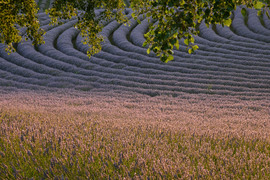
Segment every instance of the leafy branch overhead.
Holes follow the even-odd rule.
[[[230,26],[232,21],[231,19],[233,10],[240,5],[244,5],[241,12],[245,17],[247,13],[245,8],[254,8],[258,10],[258,16],[261,16],[265,12],[269,18],[269,1],[251,0],[230,0],[226,1],[218,0],[133,0],[129,1],[117,0],[55,0],[53,6],[45,11],[51,16],[51,24],[57,24],[61,23],[60,19],[70,19],[75,17],[78,20],[75,27],[79,29],[84,40],[83,44],[88,44],[90,47],[87,54],[90,57],[100,51],[103,38],[100,34],[103,28],[103,22],[111,19],[115,19],[120,23],[128,24],[128,19],[123,10],[129,5],[133,10],[132,17],[140,23],[141,16],[147,17],[150,24],[149,30],[145,35],[146,40],[142,46],[148,46],[147,53],[153,52],[160,57],[161,61],[166,62],[173,60],[174,48],[179,49],[180,42],[184,43],[187,47],[187,52],[192,53],[199,48],[195,43],[194,35],[199,35],[198,27],[200,23],[204,23],[209,27],[210,24],[220,24],[224,26]],[[34,0],[0,0],[0,20],[5,23],[0,24],[0,41],[8,46],[6,49],[9,53],[14,51],[13,43],[17,43],[21,42],[23,38],[18,30],[21,27],[27,27],[27,33],[24,38],[32,40],[34,45],[44,43],[42,36],[45,32],[40,27],[37,17],[38,8]],[[102,9],[100,14],[96,16],[95,9]]]
[[[98,53],[101,49],[101,42],[105,39],[99,34],[103,28],[102,22],[107,21],[111,19],[116,19],[120,23],[128,23],[128,18],[124,15],[125,3],[121,0],[109,0],[111,1],[103,0],[75,0],[77,1],[71,0],[56,0],[53,5],[53,7],[46,11],[52,19],[51,24],[58,24],[60,19],[70,19],[73,17],[77,17],[78,21],[75,26],[75,28],[79,29],[82,37],[84,37],[83,43],[91,46],[86,54],[90,57],[94,54]],[[98,17],[95,13],[95,9],[104,9]]]
[[[153,0],[135,0],[130,4],[134,11],[133,16],[140,24],[139,15],[145,15],[150,19],[151,17],[149,30],[145,35],[146,40],[143,46],[149,45],[147,52],[153,51],[159,56],[163,62],[167,62],[173,59],[173,48],[179,49],[179,42],[182,38],[184,43],[187,46],[188,52],[191,53],[200,48],[195,44],[194,35],[198,35],[198,25],[204,21],[208,28],[210,24],[220,24],[224,26],[230,26],[232,21],[231,19],[231,15],[238,5],[244,5],[249,8],[253,7],[259,10],[269,7],[269,2],[266,4],[259,1],[241,1],[229,0],[227,1],[215,0]],[[244,7],[242,11],[246,11]]]
[[[12,43],[20,43],[23,39],[27,40],[29,39],[33,41],[33,44],[39,44],[44,43],[42,36],[46,33],[40,28],[39,20],[38,22],[37,15],[38,9],[36,4],[34,0],[23,0],[25,1],[17,0],[0,0],[0,43],[7,44],[6,50],[10,53],[16,51]],[[21,36],[18,28],[27,27],[26,34],[25,36]]]

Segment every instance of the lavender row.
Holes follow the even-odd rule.
[[[270,65],[269,50],[268,43],[260,40],[242,36],[232,31],[235,39],[230,39],[226,38],[227,35],[222,36],[218,34],[226,28],[217,27],[216,32],[201,26],[202,32],[196,39],[200,48],[196,53],[191,55],[187,54],[182,41],[180,51],[175,50],[175,61],[167,64],[161,63],[155,55],[146,53],[146,48],[142,48],[140,45],[144,39],[143,35],[146,31],[148,27],[147,19],[138,25],[136,21],[131,20],[131,26],[127,27],[119,24],[114,21],[109,22],[105,27],[102,33],[106,38],[102,52],[94,56],[89,60],[85,53],[89,47],[81,43],[82,37],[79,36],[79,31],[71,26],[77,22],[73,20],[57,27],[48,26],[49,19],[42,13],[39,18],[43,27],[48,31],[45,37],[46,44],[34,48],[29,41],[18,45],[18,52],[9,56],[5,55],[3,48],[0,53],[1,58],[0,61],[0,78],[14,85],[22,83],[22,87],[26,84],[39,87],[75,88],[85,90],[91,90],[94,88],[104,88],[140,92],[146,94],[167,94],[178,94],[182,92],[197,93],[213,93],[223,95],[228,95],[269,96],[270,92],[270,74],[269,69]],[[247,27],[249,33],[256,33],[249,27]],[[237,38],[244,39],[242,41],[237,42]],[[261,50],[257,47],[265,45]],[[246,46],[244,40],[248,41],[250,39]]]

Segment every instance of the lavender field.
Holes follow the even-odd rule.
[[[5,52],[5,46],[0,43],[0,179],[210,179],[270,179],[270,21],[265,14],[258,18],[256,11],[249,9],[245,18],[238,8],[234,13],[231,28],[214,25],[208,28],[202,23],[199,28],[201,33],[194,39],[200,48],[193,54],[188,54],[184,42],[180,42],[180,50],[175,50],[175,60],[166,64],[161,62],[153,53],[148,54],[142,44],[145,40],[143,35],[148,29],[148,22],[145,18],[140,25],[131,18],[131,10],[127,8],[126,13],[130,18],[130,27],[121,25],[114,21],[107,22],[102,33],[106,39],[101,52],[93,56],[89,59],[86,54],[88,46],[83,44],[78,30],[73,27],[75,20],[66,21],[60,26],[49,26],[50,19],[43,11],[52,5],[53,0],[36,0],[40,10],[38,15],[42,28],[46,30],[45,44],[33,48],[30,41],[16,45],[17,52],[9,55]]]
[[[89,47],[81,42],[82,38],[78,30],[73,27],[76,21],[71,19],[60,26],[49,26],[49,17],[44,13],[39,13],[39,19],[43,27],[47,32],[45,39],[46,43],[35,48],[28,42],[17,45],[17,53],[7,55],[4,45],[0,45],[0,88],[17,89],[31,89],[68,88],[85,91],[102,90],[116,90],[132,92],[153,96],[166,94],[176,96],[182,93],[201,94],[209,94],[239,96],[244,98],[263,99],[270,97],[270,21],[265,14],[259,20],[255,10],[248,10],[247,21],[242,15],[239,8],[234,13],[234,17],[231,27],[213,26],[209,29],[202,23],[199,28],[201,32],[199,36],[195,38],[195,42],[199,45],[199,49],[193,54],[188,54],[182,41],[179,50],[175,50],[175,61],[166,64],[161,62],[153,53],[147,54],[146,49],[141,47],[145,39],[143,35],[148,30],[148,21],[143,19],[140,25],[134,19],[130,20],[130,27],[119,24],[115,21],[108,22],[102,33],[106,38],[102,51],[90,59],[85,55]],[[131,10],[127,9],[126,13],[130,16]]]

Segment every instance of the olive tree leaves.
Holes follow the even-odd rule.
[[[247,7],[251,8],[252,7],[257,10],[257,15],[259,16],[263,16],[261,15],[265,12],[269,19],[270,19],[269,11],[266,11],[268,10],[266,9],[270,7],[269,1],[268,4],[264,4],[263,2],[259,1],[255,1],[253,5],[251,4],[250,3]],[[245,17],[247,14],[246,8],[242,8],[241,11],[242,15]]]
[[[71,19],[72,17],[76,17],[78,21],[74,27],[80,30],[80,35],[84,38],[83,43],[89,45],[89,49],[87,52],[89,59],[93,55],[101,51],[102,46],[101,45],[104,39],[100,34],[103,28],[102,22],[112,19],[116,19],[120,23],[127,23],[128,21],[127,17],[123,13],[125,7],[125,3],[121,0],[109,0],[111,1],[103,0],[55,0],[52,8],[46,11],[52,19],[52,24],[58,24],[62,22],[58,19]],[[104,9],[98,17],[95,13],[95,9]]]
[[[6,44],[6,51],[9,53],[16,51],[12,43],[20,43],[23,39],[28,40],[28,39],[32,40],[34,46],[38,44],[44,43],[42,36],[46,33],[40,28],[39,22],[37,18],[37,13],[38,9],[36,4],[34,0],[0,0],[0,43]],[[26,27],[26,33],[23,37],[20,33],[19,28]]]
[[[143,45],[148,47],[148,54],[152,51],[158,55],[163,62],[167,62],[173,60],[173,48],[179,49],[179,41],[184,38],[184,43],[187,47],[188,53],[192,53],[199,48],[195,43],[194,36],[199,34],[198,27],[200,23],[204,22],[208,28],[210,24],[220,24],[223,26],[230,26],[232,22],[231,17],[232,10],[235,10],[238,5],[246,5],[246,7],[252,7],[259,9],[265,7],[265,3],[258,1],[243,1],[229,0],[225,1],[221,0],[134,0],[130,3],[134,11],[133,16],[140,24],[139,16],[143,14],[157,22],[156,24],[151,23],[149,30],[145,35],[146,40]],[[245,10],[243,7],[243,15]]]

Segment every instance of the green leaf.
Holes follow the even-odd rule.
[[[241,10],[241,14],[245,17],[247,13],[245,8],[242,8]]]
[[[174,59],[175,58],[171,55],[169,55],[166,60],[165,63],[166,63]]]
[[[262,11],[260,9],[257,13],[257,16],[261,16],[262,15]]]
[[[190,40],[190,42],[193,43],[195,42],[194,36],[193,38],[191,35]]]
[[[198,45],[194,45],[193,47],[192,45],[192,48],[194,51],[198,49],[199,48]]]
[[[177,49],[179,50],[180,44],[179,46],[179,41],[177,40],[175,44],[174,44]]]
[[[168,50],[168,54],[172,55],[173,54],[175,53],[171,50]]]
[[[161,48],[157,46],[153,48],[155,49],[153,50],[160,51]]]
[[[147,46],[148,42],[147,44],[147,41],[145,41],[142,46],[144,47]]]
[[[168,56],[167,58],[167,56],[163,54],[160,59],[161,61],[166,63],[167,61]]]
[[[147,49],[147,54],[150,54],[150,48]]]
[[[228,19],[224,21],[224,25],[228,26],[229,27],[231,25],[232,21],[231,19]]]
[[[266,11],[266,14],[269,19],[270,19],[270,16],[268,11]]]
[[[265,6],[264,3],[263,3],[259,1],[257,1],[257,2],[254,6],[255,9],[261,9]]]
[[[187,39],[185,39],[184,42],[186,45],[189,45],[189,40]]]

